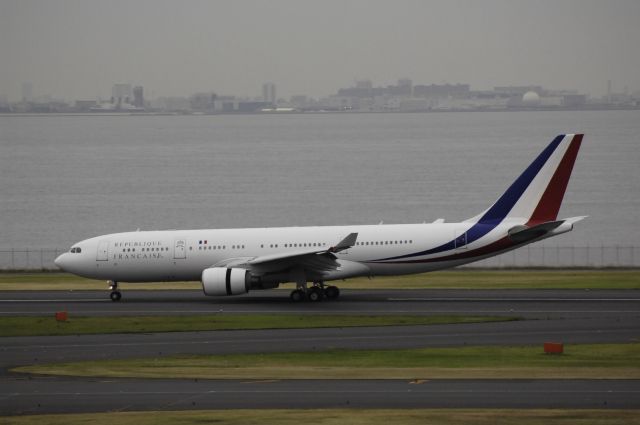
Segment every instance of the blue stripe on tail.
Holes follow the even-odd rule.
[[[482,224],[497,225],[506,217],[550,157],[566,135],[560,135],[555,138],[518,178],[498,200],[480,219],[478,223]]]
[[[487,234],[502,222],[518,201],[542,168],[562,141],[565,135],[558,135],[527,168],[481,218],[467,232],[467,244],[477,240]],[[455,249],[455,239],[432,249],[411,254],[381,259],[375,261],[393,260],[433,254]]]

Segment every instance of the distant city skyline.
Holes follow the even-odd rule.
[[[0,4],[0,59],[4,67],[0,76],[0,95],[11,101],[21,100],[22,83],[31,83],[34,97],[45,95],[66,100],[109,98],[112,84],[121,83],[145,86],[145,97],[180,96],[206,91],[252,98],[261,97],[263,82],[274,82],[279,97],[288,98],[294,95],[325,96],[358,80],[369,79],[379,86],[394,85],[398,78],[407,77],[422,83],[467,83],[479,91],[502,85],[538,85],[553,89],[571,89],[597,97],[605,95],[609,79],[615,92],[640,89],[640,55],[636,54],[640,39],[640,2],[633,0],[600,1],[594,0],[545,0],[427,1],[329,0],[322,2],[291,0],[218,2],[154,0],[100,2],[96,0],[3,0]]]
[[[147,90],[142,84],[124,83],[114,83],[109,90],[111,95],[75,99],[56,97],[46,93],[39,93],[32,82],[22,82],[19,99],[8,99],[5,94],[0,93],[0,101],[13,103],[26,102],[38,103],[63,102],[70,104],[74,102],[120,103],[136,104],[136,106],[143,106],[145,100],[155,100],[168,98],[183,99],[190,99],[204,96],[208,98],[212,96],[227,99],[258,101],[274,104],[281,102],[287,102],[301,98],[308,100],[323,100],[334,97],[353,97],[354,93],[362,90],[369,91],[372,97],[379,95],[409,97],[440,97],[444,94],[437,90],[446,90],[445,97],[454,94],[459,95],[501,93],[527,91],[532,90],[539,93],[574,94],[584,96],[589,99],[592,94],[580,92],[569,88],[557,87],[550,88],[532,84],[512,85],[501,85],[488,88],[479,89],[463,82],[437,84],[432,82],[415,81],[410,78],[405,77],[397,79],[395,83],[386,84],[377,84],[369,79],[357,80],[341,87],[336,87],[328,93],[315,97],[302,93],[285,98],[278,95],[279,91],[278,85],[272,82],[261,83],[261,93],[251,96],[244,96],[219,90],[198,90],[193,93],[183,93],[170,96],[147,95]],[[631,90],[627,87],[621,90],[614,90],[612,82],[608,79],[606,93],[599,97],[591,97],[592,100],[602,99],[611,101],[610,96],[617,94],[628,94],[636,99],[640,97],[640,90]],[[354,97],[361,97],[362,93],[356,93]]]
[[[355,87],[364,82],[370,82],[373,87],[388,87],[406,81],[413,82],[411,78],[404,77],[383,84],[374,82],[369,79],[355,79],[347,84],[334,88],[327,93],[314,96],[304,92],[292,94],[287,97],[277,95],[280,91],[280,86],[272,82],[257,84],[257,89],[255,94],[240,95],[221,88],[207,90],[202,88],[191,92],[176,93],[169,95],[158,94],[154,89],[147,92],[151,94],[145,97],[152,99],[167,97],[187,98],[198,93],[207,92],[248,99],[267,99],[274,103],[279,99],[288,99],[299,95],[319,99],[338,94],[340,90],[349,87]],[[133,86],[144,86],[139,83],[105,83],[104,94],[93,96],[83,96],[72,98],[40,92],[36,84],[31,81],[23,81],[18,84],[18,96],[8,96],[6,92],[0,92],[0,96],[6,101],[16,102],[21,101],[32,101],[40,99],[55,100],[70,102],[77,100],[85,100],[108,101],[114,97],[124,97],[114,95],[114,87],[128,86],[131,92]],[[625,86],[621,87],[611,80],[607,80],[604,91],[595,96],[590,92],[581,92],[570,87],[545,87],[545,89],[558,90],[573,90],[589,96],[604,97],[613,93],[640,93],[640,88]],[[504,87],[504,85],[497,85],[492,87],[472,87],[473,90],[492,90],[496,88]],[[519,84],[514,84],[511,86],[535,86],[536,84],[525,83]],[[440,84],[467,84],[464,82],[443,82]],[[416,81],[417,84],[438,84],[433,82]],[[133,91],[127,95],[133,99]]]

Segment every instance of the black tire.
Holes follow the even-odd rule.
[[[293,291],[292,291],[290,295],[290,299],[294,302],[300,302],[304,300],[305,299],[305,295],[304,291],[297,289]]]
[[[317,287],[312,287],[308,292],[307,296],[308,296],[309,301],[313,302],[317,302],[321,301],[323,297],[323,290]]]
[[[120,301],[120,300],[122,296],[120,292],[118,291],[112,291],[110,295],[111,300],[115,302]]]
[[[338,287],[334,286],[328,286],[330,287],[326,287],[324,291],[324,295],[329,299],[336,299],[340,296],[340,291]]]

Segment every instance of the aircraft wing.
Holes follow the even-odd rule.
[[[296,267],[300,267],[309,271],[319,273],[337,269],[340,265],[335,254],[336,253],[347,249],[354,245],[357,239],[357,233],[351,233],[337,244],[327,249],[320,250],[316,249],[298,250],[260,256],[242,261],[230,261],[233,266],[246,268],[257,274],[269,273],[283,271]]]

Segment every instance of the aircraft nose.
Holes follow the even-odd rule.
[[[65,259],[68,254],[69,253],[64,253],[60,255],[54,260],[54,264],[58,267],[63,270],[65,269],[65,265],[66,263]]]

